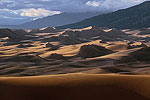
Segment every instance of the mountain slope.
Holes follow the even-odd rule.
[[[32,21],[33,18],[19,18],[21,19],[17,18],[2,18],[0,17],[1,22],[0,20],[0,26],[9,25],[18,25]]]
[[[150,1],[146,1],[146,2],[140,4],[126,9],[119,10],[115,12],[107,14],[105,14],[93,17],[89,19],[87,19],[77,23],[67,25],[58,27],[59,28],[81,28],[89,26],[97,26],[106,27],[122,29],[129,28],[140,28],[149,27],[150,25]]]
[[[81,21],[85,19],[90,18],[94,16],[102,14],[103,13],[97,12],[87,12],[85,13],[64,13],[56,15],[46,17],[42,18],[29,22],[19,25],[15,25],[11,26],[12,25],[8,26],[2,26],[4,27],[13,28],[28,29],[38,28],[49,27],[53,27],[60,26],[73,23]]]

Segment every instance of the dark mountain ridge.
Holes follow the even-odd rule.
[[[136,28],[141,28],[150,27],[150,1],[145,1],[147,2],[144,2],[140,4],[126,9],[118,10],[118,11],[107,14],[100,15],[84,20],[83,21],[72,24],[61,26],[56,28],[82,28],[90,26],[94,26],[105,27],[121,29]]]

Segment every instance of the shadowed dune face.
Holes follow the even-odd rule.
[[[28,38],[24,35],[28,35],[26,34],[28,33],[22,30],[14,30],[14,31],[6,28],[4,29],[0,29],[0,34],[1,32],[0,37],[0,38],[7,37],[9,38],[9,41],[18,41],[23,40]]]
[[[150,94],[149,89],[150,77],[144,76],[125,76],[107,75],[103,75],[75,74],[71,74],[73,75],[52,76],[31,77],[19,78],[0,78],[0,94],[1,94],[0,98],[3,100],[149,100],[147,99],[150,98],[149,92]]]
[[[146,48],[142,48],[133,52],[129,53],[128,56],[124,56],[120,58],[122,59],[120,59],[115,62],[124,63],[133,62],[140,61],[149,62],[150,60],[150,47],[144,47]]]
[[[145,29],[141,30],[141,32],[137,35],[149,35],[150,33],[150,29]]]
[[[114,52],[103,47],[95,45],[85,45],[81,47],[78,53],[78,57],[79,56],[83,58],[92,58],[94,57],[103,56]]]
[[[18,62],[24,62],[22,61],[27,62],[41,62],[43,59],[38,56],[33,55],[29,55],[25,54],[27,55],[17,55],[12,57],[8,57],[2,58],[1,57],[0,62],[7,62],[11,61]]]
[[[134,52],[130,53],[129,55],[134,57],[135,58],[140,61],[150,61],[150,47],[147,47],[143,48]]]
[[[4,87],[1,89],[6,89],[10,91],[15,93],[10,93],[9,96],[4,96],[7,94],[4,94],[1,98],[1,99],[6,100],[112,100],[110,99],[117,100],[130,100],[128,99],[137,100],[149,100],[143,96],[141,96],[136,93],[132,92],[132,91],[117,87],[110,86],[96,87],[98,86],[78,87],[58,87],[60,86],[56,87],[23,87],[18,86],[14,87]],[[97,90],[98,89],[100,90]],[[14,91],[11,91],[12,90]],[[36,92],[37,91],[39,92]]]

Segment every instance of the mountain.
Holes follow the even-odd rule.
[[[101,12],[87,12],[83,13],[64,13],[56,15],[46,17],[42,18],[29,22],[19,25],[14,25],[10,26],[12,25],[6,26],[6,25],[4,26],[0,26],[3,27],[12,28],[27,29],[39,28],[48,27],[53,27],[60,26],[73,23],[81,21],[85,19],[90,18],[94,16],[102,14]]]
[[[33,18],[4,18],[0,17],[1,22],[0,20],[0,26],[11,25],[18,25],[29,22],[33,20]]]
[[[105,27],[121,29],[136,28],[141,28],[150,27],[150,1],[145,1],[147,2],[144,2],[140,4],[126,9],[118,10],[118,11],[107,14],[100,15],[87,19],[84,20],[76,23],[62,26],[58,27],[59,28],[81,28],[91,26],[96,26]]]

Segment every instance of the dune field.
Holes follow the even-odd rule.
[[[102,74],[114,73],[115,74],[122,74],[149,75],[149,64],[147,60],[139,60],[135,57],[131,56],[130,54],[140,50],[140,49],[145,48],[149,49],[149,37],[145,38],[144,35],[137,34],[143,31],[139,30],[124,30],[108,29],[100,27],[90,27],[82,29],[67,29],[61,30],[54,28],[49,27],[47,28],[38,29],[23,31],[25,30],[18,30],[2,29],[0,30],[3,34],[0,35],[0,76],[30,76],[49,75],[62,74],[82,72],[89,72],[93,74],[97,73]],[[143,50],[143,55],[148,55],[144,53],[147,50]],[[138,64],[138,67],[134,66]],[[147,30],[145,28],[144,32]]]
[[[108,29],[100,27],[90,27],[82,29],[57,29],[49,27],[48,28],[29,30],[28,31],[20,30],[0,29],[0,31],[4,34],[0,34],[0,95],[1,100],[146,100],[150,99],[150,85],[149,87],[150,79],[150,52],[149,41],[150,37],[145,37],[140,30],[126,30]]]

